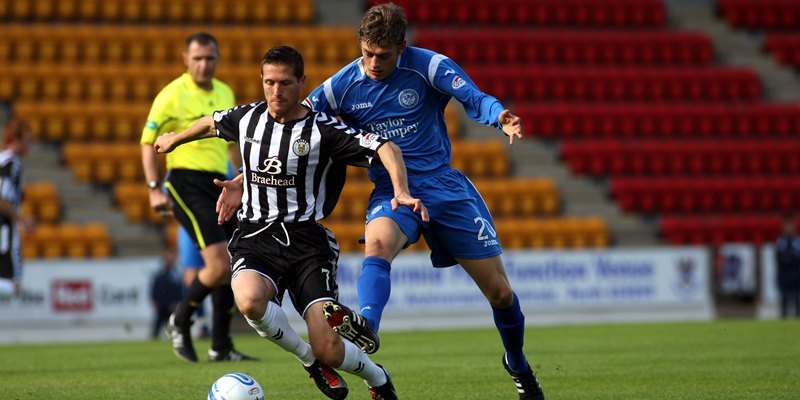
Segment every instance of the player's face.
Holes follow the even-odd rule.
[[[266,102],[270,111],[274,118],[280,122],[287,120],[295,119],[297,110],[301,107],[299,102],[301,93],[303,89],[305,81],[305,75],[299,79],[294,75],[294,71],[291,66],[279,64],[264,64],[262,67],[262,85]]]
[[[380,81],[386,78],[396,69],[397,61],[405,46],[405,41],[399,46],[389,46],[385,47],[361,41],[362,63],[366,74],[369,78]]]
[[[206,45],[202,45],[195,41],[190,44],[186,52],[183,53],[184,62],[191,77],[197,85],[206,89],[211,89],[211,81],[214,76],[219,60],[217,49],[213,43]]]
[[[18,140],[16,153],[20,156],[24,156],[28,151],[31,145],[33,137],[31,131],[25,131],[22,135]]]

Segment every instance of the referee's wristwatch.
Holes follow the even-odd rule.
[[[160,185],[160,182],[156,180],[151,180],[147,182],[147,187],[150,189],[158,189]]]

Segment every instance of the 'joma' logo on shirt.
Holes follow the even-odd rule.
[[[373,104],[370,102],[366,102],[364,103],[360,103],[352,105],[351,110],[356,110],[365,109],[373,107]]]

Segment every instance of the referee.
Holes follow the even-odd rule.
[[[187,71],[162,89],[153,102],[141,139],[142,159],[152,208],[164,214],[172,212],[200,250],[205,266],[186,290],[186,294],[166,325],[175,354],[184,361],[195,362],[199,359],[193,346],[190,332],[191,316],[208,295],[212,294],[212,338],[208,356],[209,361],[239,361],[253,359],[234,350],[230,335],[230,326],[235,304],[230,286],[229,256],[225,244],[236,227],[232,222],[219,226],[214,215],[215,203],[221,190],[213,184],[213,179],[224,179],[228,169],[228,159],[237,167],[240,159],[235,146],[229,146],[225,141],[214,138],[195,142],[169,155],[166,161],[167,173],[163,185],[167,190],[165,195],[160,178],[158,158],[152,146],[157,137],[166,132],[185,129],[201,117],[215,110],[232,107],[235,103],[233,92],[229,86],[213,77],[219,61],[219,48],[217,40],[210,34],[201,32],[189,36],[185,41],[183,58]]]
[[[402,155],[396,145],[374,134],[353,130],[326,114],[312,111],[299,103],[305,80],[302,56],[295,50],[285,45],[269,49],[261,63],[261,79],[266,101],[243,105],[204,117],[183,132],[159,137],[155,144],[157,152],[169,152],[177,146],[194,140],[216,136],[239,144],[244,170],[234,181],[214,182],[225,188],[218,204],[219,220],[224,221],[239,204],[226,203],[226,198],[241,199],[242,209],[237,213],[240,224],[228,247],[232,255],[233,287],[237,305],[252,327],[262,336],[295,355],[307,369],[323,365],[322,375],[336,372],[324,367],[328,365],[358,376],[366,381],[373,399],[397,399],[396,392],[386,369],[376,364],[352,342],[343,340],[327,325],[322,304],[337,303],[338,291],[336,277],[339,247],[333,234],[317,222],[331,212],[343,187],[345,164],[366,167],[382,164],[390,175],[394,189],[393,207],[408,206],[427,220],[427,211],[419,200],[410,197]],[[284,291],[288,291],[296,309],[306,321],[310,345],[304,342],[290,326],[279,304]],[[330,379],[320,382],[312,369],[311,374],[320,389],[330,398],[342,399],[348,394],[343,379]]]

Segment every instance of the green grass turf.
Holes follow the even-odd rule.
[[[666,399],[771,399],[800,399],[800,321],[764,321],[737,320],[708,323],[669,323],[528,327],[525,348],[549,399]],[[168,342],[120,342],[85,344],[31,345],[0,345],[0,399],[204,399],[211,383],[224,373],[237,371],[251,374],[263,385],[268,399],[324,399],[294,357],[254,334],[239,334],[235,339],[238,350],[261,357],[261,362],[188,364],[178,360],[172,353]],[[500,363],[502,348],[495,330],[476,330],[383,333],[381,350],[372,358],[389,368],[401,399],[427,400],[450,399],[516,399],[515,389]],[[349,399],[369,399],[366,387],[357,377],[345,374],[351,390]],[[209,345],[206,339],[195,343],[201,358]]]

